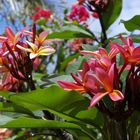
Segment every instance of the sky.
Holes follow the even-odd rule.
[[[123,24],[121,23],[120,22],[121,19],[126,20],[130,19],[135,15],[140,15],[140,0],[123,0],[123,9],[121,13],[119,18],[117,20],[111,27],[108,32],[108,33],[110,36],[115,35],[122,32],[126,32],[126,30]],[[61,1],[66,1],[66,7],[69,7],[70,9],[71,4],[77,0],[45,0],[48,2],[50,1],[52,3],[56,10],[59,16],[62,12],[62,8],[64,8],[60,6],[62,6],[60,2]],[[89,22],[90,26],[89,26],[91,30],[98,33],[100,28],[98,21],[99,20],[92,20],[90,21]],[[0,20],[0,35],[4,30],[4,29],[7,25],[6,21]]]
[[[109,36],[113,36],[118,34],[122,32],[125,32],[130,33],[128,32],[127,31],[122,23],[120,23],[120,20],[123,20],[121,19],[126,20],[131,19],[132,17],[136,15],[140,15],[140,0],[123,0],[123,5],[122,5],[123,7],[120,15],[116,22],[111,26],[108,32]],[[99,32],[100,27],[98,21],[96,20],[92,21],[94,20],[90,21],[90,29],[94,31]],[[72,3],[76,1],[77,0],[66,0],[67,4],[67,6],[71,5]]]

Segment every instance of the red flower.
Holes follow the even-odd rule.
[[[94,12],[92,15],[93,17],[98,19],[99,17],[98,13]]]
[[[96,105],[105,95],[109,95],[110,99],[114,101],[122,100],[124,97],[122,93],[118,90],[114,89],[114,84],[113,86],[114,78],[114,64],[111,65],[109,70],[107,71],[106,71],[100,67],[96,67],[94,71],[91,71],[90,67],[89,67],[88,63],[84,63],[83,70],[78,72],[78,76],[72,74],[72,76],[75,81],[76,82],[72,82],[58,81],[58,83],[59,85],[66,90],[73,90],[77,91],[81,93],[87,93],[91,96],[92,96],[91,102],[89,108],[90,108]]]
[[[129,36],[126,40],[123,36],[120,35],[120,38],[124,44],[124,45],[117,44],[113,44],[116,45],[120,53],[120,55],[121,53],[124,59],[125,63],[126,64],[133,64],[131,63],[135,64],[140,63],[140,46],[136,47],[134,46],[131,38]]]
[[[75,20],[78,22],[82,22],[85,21],[89,18],[89,14],[85,7],[76,3],[77,4],[74,4],[72,5],[72,9],[70,15],[68,17],[70,18],[68,19]]]
[[[94,75],[96,79],[100,84],[100,88],[101,90],[97,93],[93,97],[92,99],[89,107],[91,108],[92,107],[102,99],[105,95],[110,95],[108,96],[112,99],[111,100],[115,101],[122,100],[124,97],[122,93],[118,90],[116,90],[113,88],[114,74],[114,63],[110,68],[108,72],[104,70],[101,68],[95,68],[95,75]]]
[[[35,9],[39,9],[38,10],[32,17],[31,15],[31,20],[32,18],[35,22],[36,21],[41,18],[48,19],[51,17],[52,13],[50,10],[45,10],[38,7]]]

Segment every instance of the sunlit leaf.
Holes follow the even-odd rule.
[[[124,25],[127,30],[129,31],[140,30],[140,21],[139,23],[140,19],[140,15],[137,15],[135,16],[129,20],[126,21],[122,20],[121,21]]]

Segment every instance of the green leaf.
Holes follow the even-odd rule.
[[[126,21],[122,20],[121,21],[124,25],[127,30],[129,31],[140,30],[140,15],[137,15],[135,16],[129,20]]]
[[[0,111],[12,112],[16,112],[31,115],[29,116],[34,116],[34,115],[31,111],[27,109],[22,106],[21,106],[9,101],[9,96],[15,95],[16,94],[11,92],[5,91],[0,91],[1,100],[5,100],[1,102],[0,103]]]
[[[43,85],[47,85],[46,86],[51,84],[55,84],[53,83],[58,84],[57,81],[59,80],[73,82],[74,81],[71,75],[55,75],[52,77],[53,76],[49,77],[44,77],[41,79],[45,82],[44,83]],[[54,78],[54,76],[55,76],[55,77]]]
[[[61,128],[70,129],[68,128],[73,129],[81,129],[78,125],[71,123],[66,122],[62,122],[51,120],[34,119],[32,118],[22,117],[15,119],[17,118],[12,118],[5,116],[4,115],[5,120],[4,122],[0,122],[0,126],[2,127],[11,128]]]
[[[29,110],[26,108],[24,108],[24,107],[11,102],[3,102],[5,103],[1,102],[0,103],[0,111],[13,112],[21,113],[30,115],[30,116],[34,117],[34,113],[33,113]]]
[[[103,22],[104,26],[106,30],[110,27],[110,25],[114,23],[119,16],[121,12],[122,8],[122,0],[109,0],[109,5],[106,7],[105,12],[104,10],[102,14]]]
[[[0,115],[0,119],[1,117],[0,121],[0,125],[4,125],[8,122],[13,120],[13,118],[9,116],[4,115]]]
[[[82,46],[83,50],[90,51],[94,51],[98,49],[98,46],[93,45],[95,46],[87,44],[83,44]]]
[[[69,62],[76,58],[81,54],[77,53],[76,54],[69,56],[61,63],[61,68],[60,69],[61,71],[64,70],[67,66]]]
[[[134,139],[136,130],[137,128],[140,124],[140,113],[136,111],[130,116],[129,121],[129,125],[128,129],[130,137],[130,139]]]
[[[1,128],[51,128],[51,129],[53,128],[58,129],[62,128],[63,129],[72,129],[79,130],[90,137],[93,140],[95,140],[95,138],[87,131],[83,128],[76,124],[67,122],[62,122],[51,120],[34,119],[32,118],[22,117],[15,119],[8,117],[8,120],[5,116],[4,118],[6,118],[5,122],[1,124],[0,125]]]
[[[32,111],[39,110],[47,110],[60,117],[66,120],[80,123],[82,124],[87,123],[94,124],[94,120],[96,117],[97,110],[98,109],[94,108],[90,110],[87,110],[89,104],[89,100],[85,97],[78,93],[73,91],[65,91],[57,86],[53,86],[43,89],[38,89],[29,93],[21,93],[17,95],[10,96],[9,99],[10,100],[16,104],[23,107],[28,109]]]
[[[74,73],[78,72],[76,71],[80,69],[81,69],[82,65],[85,60],[84,56],[79,56],[77,60],[77,61],[72,64],[68,65],[67,70],[66,68],[66,73],[69,74],[73,72]]]
[[[97,112],[98,112],[96,108],[90,109],[92,110],[87,110],[89,104],[89,100],[85,97],[78,93],[73,91],[65,91],[57,86],[53,86],[43,89],[39,89],[32,91],[28,93],[20,93],[17,95],[15,95],[9,96],[9,100],[14,103],[31,111],[44,110],[46,110],[67,121],[70,122],[74,123],[83,128],[84,128],[85,132],[85,133],[89,133],[86,135],[91,135],[90,129],[86,127],[87,125],[92,127],[94,126],[98,129],[100,130],[100,126],[97,125],[99,124],[95,122]]]
[[[90,38],[94,38],[93,34],[88,30],[83,28],[84,27],[73,25],[66,25],[68,26],[63,26],[60,31],[57,31],[52,33],[47,36],[47,39],[52,39],[56,38],[61,39],[65,39],[80,38],[86,38],[84,37]]]
[[[140,36],[138,35],[131,35],[133,42],[140,43]]]

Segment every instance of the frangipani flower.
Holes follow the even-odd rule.
[[[30,47],[31,48],[27,48],[20,46],[22,45],[17,45],[18,48],[26,52],[27,52],[31,53],[29,55],[30,59],[33,59],[37,57],[37,56],[44,55],[49,55],[55,52],[55,49],[51,47],[45,46],[41,46],[39,47],[35,44],[31,42],[27,41],[26,41]]]
[[[8,44],[13,47],[19,42],[23,35],[28,35],[26,36],[30,35],[30,37],[32,33],[28,31],[26,31],[27,27],[26,27],[20,31],[19,31],[15,34],[11,28],[10,27],[6,27],[5,31],[6,35],[6,37],[2,36],[0,36],[0,43],[2,43],[6,41],[7,41]]]
[[[94,95],[92,99],[89,107],[91,108],[92,107],[98,102],[106,95],[110,95],[108,96],[112,99],[111,100],[115,101],[122,100],[124,97],[122,93],[120,91],[113,88],[114,76],[114,63],[110,68],[108,72],[104,71],[103,69],[98,67],[95,69],[95,73],[94,75],[96,79],[100,84],[100,87],[103,89],[99,91],[101,92],[96,93],[95,96]]]
[[[108,58],[113,59],[119,52],[116,46],[114,46],[116,45],[112,46],[112,41],[110,44],[110,52],[108,53],[106,49],[100,47],[97,51],[92,51],[94,52],[90,51],[81,51],[80,53],[84,55],[88,55],[93,56],[97,59],[99,59],[105,56],[106,57],[110,57]]]
[[[46,37],[48,36],[48,32],[46,31],[44,31],[40,33],[38,37],[37,34],[35,38],[35,43],[39,45],[45,45],[47,42]]]
[[[89,92],[92,94],[93,92],[97,92],[98,88],[98,83],[94,81],[95,78],[89,73],[90,69],[89,65],[87,65],[89,64],[85,62],[83,66],[83,70],[78,71],[78,76],[77,76],[74,74],[73,73],[71,74],[73,78],[76,81],[74,82],[58,81],[58,83],[63,89],[68,90],[74,90],[80,92],[81,94]]]
[[[115,44],[117,47],[120,53],[123,57],[125,62],[125,64],[127,64],[131,63],[132,65],[132,63],[135,64],[140,63],[140,46],[136,47],[134,47],[131,37],[129,37],[126,39],[122,36],[120,36],[120,38],[124,44],[125,45]]]
[[[88,93],[92,98],[89,108],[90,108],[96,105],[105,95],[109,95],[112,101],[116,101],[123,100],[124,97],[120,90],[114,89],[113,81],[114,83],[114,65],[113,63],[108,71],[106,71],[101,67],[97,67],[96,66],[95,71],[91,71],[90,67],[89,67],[88,63],[84,63],[83,69],[82,71],[78,71],[78,76],[72,74],[72,76],[75,81],[76,82],[72,82],[58,81],[58,83],[59,85],[66,90],[73,90],[77,91],[81,93]]]

